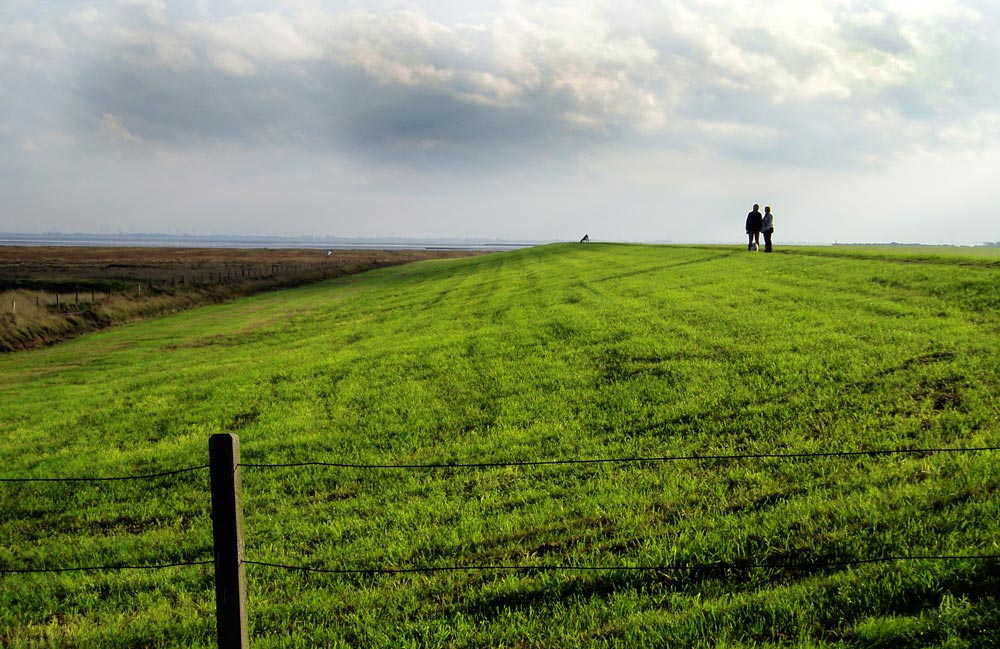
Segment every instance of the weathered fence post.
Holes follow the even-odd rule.
[[[216,589],[216,613],[218,648],[223,649],[247,649],[249,645],[246,580],[245,575],[245,549],[243,525],[241,475],[239,467],[239,438],[232,434],[217,434],[210,437],[209,443],[210,457],[210,472]]]

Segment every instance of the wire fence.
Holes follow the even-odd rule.
[[[23,569],[13,568],[0,568],[0,573],[21,574],[35,574],[104,571],[147,570],[157,570],[178,567],[201,566],[214,564],[214,559],[205,559],[205,560],[144,565],[118,564],[68,567]]]
[[[239,462],[238,468],[265,470],[271,469],[313,467],[378,471],[393,470],[428,471],[446,469],[482,469],[551,466],[691,462],[733,462],[775,460],[803,460],[841,457],[846,458],[904,455],[928,456],[942,454],[964,454],[1000,451],[1000,446],[952,447],[780,453],[696,454],[679,455],[478,462],[403,463],[360,463],[313,461],[277,463]],[[547,564],[516,565],[494,564],[419,566],[404,568],[323,568],[249,559],[241,561],[246,565],[306,573],[366,575],[476,571],[586,572],[601,571],[655,572],[751,570],[768,569],[818,570],[867,564],[924,561],[997,560],[1000,554],[934,554],[892,555],[845,560],[815,561],[755,561],[642,565],[606,565],[602,566]],[[141,564],[117,564],[40,568],[20,568],[0,567],[0,574],[33,574],[98,571],[153,570],[183,567],[212,565],[215,559]],[[1,477],[0,483],[69,483],[137,481],[150,480],[208,470],[209,464],[147,474],[97,477],[72,476],[64,477]]]
[[[970,554],[966,555],[898,555],[851,560],[819,562],[734,562],[688,563],[645,565],[605,565],[599,566],[548,564],[530,565],[505,565],[497,564],[437,566],[421,566],[409,568],[366,568],[340,569],[320,568],[247,560],[245,564],[277,569],[310,573],[356,575],[429,573],[474,571],[533,572],[653,572],[710,571],[723,572],[753,570],[819,570],[868,564],[926,561],[985,560],[1000,560],[1000,555],[988,554]]]
[[[997,451],[1000,447],[988,447],[932,448],[815,452],[783,453],[705,454],[662,456],[636,456],[612,458],[535,460],[492,462],[400,464],[379,464],[322,462],[260,463],[241,462],[239,466],[247,468],[280,468],[313,466],[337,468],[362,469],[405,469],[410,470],[429,469],[492,468],[592,464],[685,462],[696,461],[735,461],[777,459],[816,459],[820,458],[898,455],[927,455],[949,453],[965,453]]]
[[[191,267],[134,269],[131,273],[99,277],[84,283],[90,287],[61,289],[52,282],[42,283],[40,287],[28,285],[21,288],[15,285],[3,293],[13,296],[0,307],[0,312],[18,314],[33,303],[36,309],[42,307],[63,311],[110,302],[117,298],[139,298],[152,296],[168,291],[236,284],[243,282],[272,281],[292,275],[326,275],[331,272],[340,274],[345,266],[365,265],[376,266],[391,263],[384,256],[372,255],[356,256],[350,257],[332,256],[319,262],[296,262],[233,264],[220,264],[208,269]],[[15,297],[18,291],[22,292],[20,298]]]
[[[13,483],[52,482],[59,483],[82,482],[105,482],[142,480],[166,477],[209,469],[209,464],[197,466],[150,474],[104,477],[62,477],[58,478],[50,477],[16,477],[0,478],[0,482]]]

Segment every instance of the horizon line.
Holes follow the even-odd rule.
[[[554,243],[577,242],[577,238],[563,239],[534,239],[494,237],[386,235],[382,236],[361,235],[271,234],[206,234],[151,232],[127,232],[107,233],[50,231],[42,232],[0,232],[0,245],[14,245],[22,238],[34,241],[54,237],[61,237],[85,239],[149,239],[222,241],[226,240],[247,241],[275,241],[328,243],[339,242],[377,243],[382,242],[407,242],[418,243],[459,242],[464,243],[483,242],[479,245],[513,245],[530,246]],[[783,244],[789,246],[902,246],[929,247],[1000,247],[1000,241],[986,241],[976,244],[901,242],[790,241]],[[589,243],[629,243],[663,245],[736,245],[739,241],[651,239],[647,240],[629,239],[591,239]]]

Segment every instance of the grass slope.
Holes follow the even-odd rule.
[[[0,356],[0,477],[118,476],[153,473],[206,464],[208,436],[221,430],[239,433],[246,463],[426,464],[1000,446],[1000,263],[958,255],[804,248],[757,256],[722,247],[555,245],[460,260],[417,263],[200,309],[91,335],[51,349]],[[372,470],[318,466],[243,468],[249,561],[311,568],[312,572],[249,564],[251,635],[254,647],[374,646],[752,646],[993,647],[1000,641],[999,569],[995,559],[864,561],[893,556],[998,554],[997,452],[802,458]],[[0,569],[193,563],[212,559],[207,470],[136,481],[0,483]],[[42,573],[0,573],[0,646],[214,646],[214,590],[210,564],[166,568]],[[445,568],[404,574],[316,571]],[[519,565],[519,570],[450,568]]]
[[[342,250],[325,252],[313,249],[240,249],[132,247],[127,248],[58,246],[39,247],[0,246],[0,353],[45,347],[86,333],[125,323],[167,315],[198,306],[223,302],[239,297],[288,288],[387,266],[419,260],[465,257],[481,253],[459,250]]]

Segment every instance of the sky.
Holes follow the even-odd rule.
[[[806,243],[891,242],[968,245],[1000,240],[1000,5],[994,0],[707,0],[524,2],[516,0],[360,1],[187,0],[157,1],[4,0],[0,7],[0,232],[442,238],[527,241],[574,240],[655,242],[738,242],[752,203],[773,207],[776,242]]]

